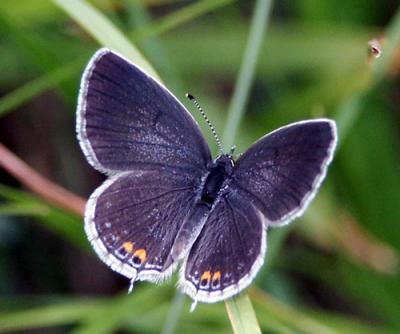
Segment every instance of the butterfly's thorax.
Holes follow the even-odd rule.
[[[201,202],[205,203],[208,207],[212,206],[217,198],[223,184],[231,177],[233,168],[233,159],[228,155],[222,155],[216,159],[209,169],[209,173],[207,174],[204,182],[202,187],[201,198]]]

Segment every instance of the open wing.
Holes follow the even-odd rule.
[[[179,287],[195,301],[211,303],[223,300],[239,292],[249,285],[262,265],[266,247],[266,234],[262,219],[262,214],[250,202],[241,196],[239,191],[231,189],[218,202],[208,218],[199,236],[192,247],[182,269]]]
[[[85,230],[90,242],[101,259],[114,270],[134,281],[138,280],[159,281],[170,276],[176,264],[163,268],[166,259],[169,254],[178,231],[182,224],[187,213],[194,206],[194,188],[199,186],[182,174],[177,175],[167,171],[140,171],[123,173],[110,178],[93,193],[87,204],[85,218]]]
[[[193,174],[203,174],[207,164],[211,159],[209,148],[201,133],[198,125],[190,114],[185,108],[163,85],[156,81],[123,57],[107,49],[100,49],[92,58],[87,67],[82,78],[78,104],[77,119],[77,133],[82,148],[88,160],[95,169],[108,174],[130,170],[145,170],[161,168],[169,168],[182,172]]]
[[[326,173],[327,167],[331,161],[336,144],[336,126],[333,121],[326,119],[319,119],[290,124],[264,136],[246,151],[237,161],[234,168],[231,186],[239,188],[242,195],[259,209],[267,219],[269,225],[275,226],[288,223],[303,212],[315,194]]]

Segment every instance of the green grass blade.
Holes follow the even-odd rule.
[[[12,49],[20,56],[26,67],[26,74],[34,73],[38,70],[45,73],[57,70],[61,64],[70,61],[69,58],[61,62],[60,57],[54,44],[50,43],[45,36],[33,30],[26,30],[18,20],[14,20],[6,15],[7,13],[0,11],[0,35],[5,37],[10,41]],[[60,85],[61,91],[64,96],[72,101],[71,96],[75,102],[75,96],[76,84],[71,81],[65,81]]]
[[[8,204],[4,204],[0,205],[0,216],[6,215],[19,216],[29,216],[44,215],[48,214],[48,209],[46,206],[34,203],[28,203],[24,204],[16,203],[6,203]]]
[[[76,60],[38,78],[18,88],[0,99],[0,117],[5,115],[28,101],[34,97],[55,86],[64,81],[69,79],[80,70],[84,62],[83,58]],[[213,1],[205,0],[200,2],[189,5],[180,10],[178,10],[157,22],[149,24],[144,28],[138,31],[133,36],[135,40],[140,41],[144,40],[152,36],[166,32],[199,16],[232,2],[234,0],[223,0]],[[88,58],[85,55],[84,59]]]
[[[328,326],[312,317],[307,315],[303,312],[297,310],[278,301],[271,298],[267,298],[267,295],[260,292],[255,294],[253,289],[252,297],[256,306],[262,308],[263,312],[267,312],[274,316],[278,320],[283,322],[287,324],[292,328],[299,332],[303,333],[316,334],[322,333],[327,334],[336,334],[337,332]],[[256,292],[259,290],[255,290]]]
[[[233,329],[234,333],[241,334],[255,334],[259,333],[261,334],[261,330],[259,326],[250,300],[246,292],[237,296],[233,297],[229,299],[225,302],[226,309]]]
[[[165,285],[161,287],[150,287],[137,289],[133,294],[122,293],[116,298],[109,301],[100,312],[95,313],[84,321],[80,327],[73,332],[75,334],[87,334],[92,333],[101,334],[114,333],[121,329],[127,321],[133,323],[149,315],[153,322],[154,314],[160,308],[166,309],[166,304],[169,303],[171,286]],[[134,330],[133,332],[148,332],[146,331]],[[159,329],[160,324],[157,325]]]
[[[90,4],[84,1],[78,0],[53,0],[57,5],[65,11],[95,39],[101,44],[124,55],[129,59],[133,61],[155,78],[159,79],[157,72],[143,56],[139,50],[107,19],[104,15]]]
[[[161,334],[172,334],[174,333],[179,321],[180,315],[181,315],[184,303],[185,295],[180,292],[176,292],[175,295],[171,305],[167,314],[165,323],[163,324],[163,328],[161,332]]]
[[[227,123],[224,133],[223,143],[227,151],[232,145],[240,123],[253,79],[255,69],[262,43],[268,20],[272,6],[272,1],[264,0],[258,0],[255,5],[253,17],[250,30],[249,37],[244,56],[229,109]],[[225,303],[226,307],[232,327],[235,333],[261,333],[251,302],[247,294],[242,294],[238,296],[228,299]]]
[[[374,61],[373,72],[373,80],[377,81],[381,80],[384,76],[388,68],[391,64],[396,48],[398,48],[400,44],[400,7],[392,19],[390,24],[386,32],[386,37],[387,41],[383,47],[382,56]]]
[[[0,215],[30,215],[36,218],[48,229],[62,236],[74,244],[82,248],[88,249],[88,243],[86,238],[84,235],[81,218],[49,205],[35,196],[25,192],[0,184],[0,199],[5,199],[9,202],[0,209]]]
[[[382,56],[374,61],[372,69],[372,80],[368,79],[368,81],[358,94],[354,94],[343,102],[336,111],[335,117],[338,122],[339,135],[340,140],[339,143],[342,144],[344,140],[350,132],[355,123],[358,119],[361,113],[361,109],[363,105],[363,100],[366,94],[383,79],[393,59],[396,49],[400,43],[400,8],[399,8],[388,27],[386,31],[387,42],[382,51]]]
[[[206,13],[233,2],[233,0],[205,0],[196,2],[192,4],[188,5],[182,9],[176,11],[162,19],[144,28],[139,30],[134,33],[134,40],[142,40],[154,35],[159,35],[174,28],[187,22],[191,21],[200,16]]]
[[[4,96],[0,100],[0,117],[1,117],[20,106],[34,97],[53,87],[63,81],[69,79],[81,69],[84,61],[80,59],[79,61],[74,61],[68,64],[64,65],[58,69],[33,80]]]
[[[244,112],[244,108],[248,98],[250,88],[253,81],[254,74],[263,39],[272,5],[272,1],[268,0],[261,0],[256,3],[255,10],[248,41],[239,74],[237,78],[233,95],[229,108],[228,116],[223,138],[223,143],[225,150],[229,150],[233,144],[242,116]]]
[[[349,134],[352,127],[360,115],[363,97],[360,93],[359,95],[354,95],[342,102],[342,103],[339,107],[336,112],[336,116],[335,118],[337,123],[340,141],[338,143],[340,147],[343,141]]]
[[[58,305],[53,303],[54,304],[39,307],[29,310],[25,310],[8,313],[2,313],[0,317],[0,333],[8,333],[11,331],[24,331],[29,332],[34,328],[38,328],[58,326],[74,324],[81,321],[90,314],[98,311],[99,307],[103,307],[102,303],[82,299],[72,302],[62,303]]]

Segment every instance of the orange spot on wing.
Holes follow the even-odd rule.
[[[134,243],[129,241],[128,242],[124,242],[122,246],[123,246],[124,250],[128,253],[132,253],[134,248]]]
[[[204,280],[208,282],[211,278],[211,272],[209,271],[205,271],[201,276],[200,281],[203,281]]]
[[[221,275],[220,271],[216,271],[213,275],[212,279],[214,283],[215,282],[218,282],[220,280],[221,276]]]
[[[147,257],[147,253],[145,249],[141,248],[141,249],[136,250],[133,255],[135,256],[133,257],[136,257],[140,259],[140,263],[142,263],[146,261]]]

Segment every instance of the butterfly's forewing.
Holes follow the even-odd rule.
[[[100,49],[93,57],[89,63],[83,75],[79,97],[77,116],[77,131],[81,146],[89,162],[99,171],[109,174],[114,174],[119,171],[153,169],[170,167],[192,175],[203,174],[207,164],[211,159],[209,148],[192,116],[174,96],[163,86],[134,65],[119,55],[107,49]]]
[[[332,158],[336,143],[336,127],[333,121],[324,119],[294,123],[279,129],[265,136],[258,141],[237,160],[233,173],[232,188],[238,188],[247,201],[251,201],[266,217],[268,224],[275,226],[285,224],[301,214],[314,196],[325,175],[327,167]]]
[[[167,89],[121,56],[107,49],[101,49],[93,56],[84,73],[81,84],[77,115],[77,133],[82,148],[89,162],[98,170],[111,176],[106,182],[95,191],[88,202],[85,214],[85,230],[94,248],[103,261],[122,274],[132,279],[159,280],[171,274],[173,265],[163,269],[165,259],[171,248],[177,232],[183,223],[185,216],[194,203],[194,195],[202,176],[207,172],[207,166],[211,161],[210,152],[197,124],[189,113]]]
[[[266,231],[263,225],[262,214],[247,199],[242,197],[238,191],[231,189],[219,201],[211,213],[202,231],[190,251],[181,273],[180,286],[183,291],[196,301],[211,303],[225,299],[237,293],[249,285],[262,264],[266,247]]]

